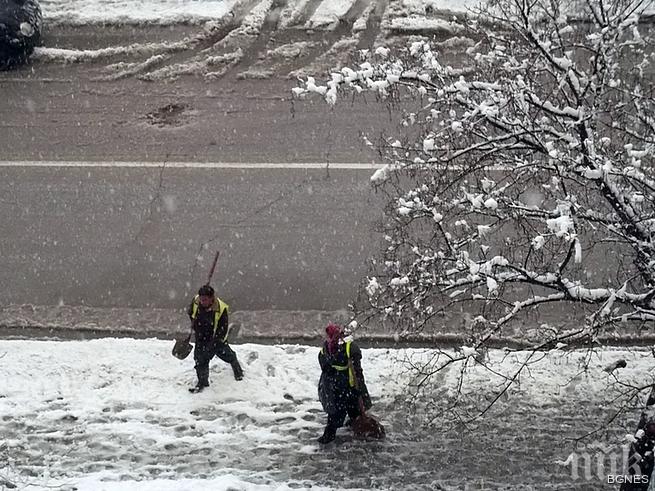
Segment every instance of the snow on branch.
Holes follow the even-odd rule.
[[[585,327],[574,330],[579,341],[594,339],[608,330],[629,332],[631,325],[652,321],[655,310],[655,117],[652,81],[644,74],[651,70],[653,46],[649,31],[639,20],[647,4],[632,0],[616,0],[608,10],[598,10],[595,2],[580,3],[575,9],[567,1],[529,2],[491,0],[487,9],[468,19],[459,35],[474,40],[458,62],[443,63],[439,45],[414,41],[403,50],[377,49],[358,65],[337,70],[324,83],[308,76],[293,90],[296,98],[319,96],[335,106],[347,94],[373,93],[386,101],[400,124],[396,135],[387,135],[378,146],[386,165],[372,176],[372,183],[386,194],[384,246],[373,263],[375,286],[367,285],[361,311],[377,312],[403,333],[439,329],[440,316],[473,315],[484,319],[475,347],[508,330],[521,337],[528,318],[535,320],[561,303],[560,326],[533,340],[540,347],[571,331],[570,323]]]

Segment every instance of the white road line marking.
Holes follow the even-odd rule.
[[[326,169],[376,170],[382,168],[383,164],[353,162],[349,163],[285,163],[281,162],[271,163],[249,163],[227,162],[149,162],[127,161],[0,161],[0,167],[73,167],[90,168],[94,167],[137,168],[178,168],[221,169]]]

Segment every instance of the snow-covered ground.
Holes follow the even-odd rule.
[[[292,78],[321,74],[359,59],[359,50],[383,46],[396,47],[406,45],[408,36],[438,38],[443,55],[461,59],[464,46],[473,44],[473,40],[462,37],[462,14],[475,14],[481,0],[391,0],[387,1],[341,0],[291,0],[287,2],[231,0],[138,0],[127,2],[123,0],[41,0],[45,29],[59,34],[44,37],[44,44],[36,49],[33,60],[49,63],[108,63],[98,79],[108,81],[129,77],[152,81],[161,79],[170,80],[186,75],[199,75],[209,80],[235,75],[239,78],[269,78],[275,75]],[[88,27],[97,31],[97,36],[87,36]],[[103,30],[107,30],[110,45],[106,45]],[[168,29],[162,38],[162,25]]]
[[[219,19],[227,15],[240,4],[239,0],[137,0],[128,2],[124,0],[41,0],[44,19],[48,22],[56,22],[75,25],[92,23],[96,24],[149,23],[170,24],[184,22],[200,22]],[[442,10],[453,13],[466,11],[467,7],[475,5],[474,0],[398,0],[390,2],[396,5],[395,10],[401,15],[425,13],[425,9]],[[356,0],[322,0],[311,19],[310,26],[331,25],[344,16]],[[292,0],[281,10],[280,17],[282,25],[287,25],[297,17],[307,4],[307,0]]]
[[[239,0],[138,0],[130,2],[118,0],[41,0],[45,28],[59,34],[44,38],[44,44],[36,49],[33,59],[44,63],[108,63],[97,79],[109,81],[129,77],[135,77],[150,81],[162,79],[170,80],[186,75],[199,75],[212,80],[233,74],[240,78],[269,78],[276,75],[294,78],[301,75],[323,73],[335,67],[347,64],[357,56],[357,50],[388,43],[389,36],[412,34],[454,36],[462,26],[450,18],[455,14],[466,12],[473,5],[472,0],[398,0],[367,2],[359,0],[325,0],[318,2],[292,0],[281,5],[270,0],[251,1]],[[113,34],[108,37],[109,45],[102,41],[104,29]],[[97,36],[87,37],[88,26],[98,31]],[[143,26],[138,36],[133,36],[135,26]],[[161,37],[161,26],[167,26],[168,31]],[[74,34],[79,26],[81,34]],[[116,36],[116,30],[125,34]]]
[[[93,23],[100,24],[111,24],[147,22],[167,24],[179,22],[195,22],[222,18],[237,4],[238,0],[138,0],[129,2],[122,0],[41,0],[42,11],[46,22],[58,22],[76,25]]]
[[[328,2],[326,1],[321,3],[308,23],[308,27],[334,26],[339,20],[345,16],[348,11],[354,4],[355,0],[332,0]]]
[[[40,0],[45,21],[74,25],[93,24],[102,25],[152,23],[156,24],[199,23],[210,20],[217,20],[229,15],[246,2],[238,0],[135,0],[130,2],[123,0]],[[389,0],[388,7],[391,16],[405,18],[397,27],[415,22],[414,29],[419,25],[426,25],[430,22],[429,18],[436,15],[446,18],[450,15],[468,13],[480,6],[483,0]],[[339,19],[343,19],[356,0],[322,0],[315,9],[306,26],[335,29]],[[289,0],[279,12],[280,27],[287,27],[299,18],[308,5],[309,0]]]
[[[388,440],[381,442],[354,442],[346,429],[340,430],[337,442],[322,449],[316,442],[326,420],[315,395],[318,377],[317,348],[297,345],[268,346],[249,344],[234,346],[247,374],[243,382],[234,381],[229,366],[216,359],[212,364],[210,389],[195,396],[186,390],[195,380],[191,356],[182,362],[170,356],[171,342],[157,340],[103,339],[87,341],[0,340],[0,477],[24,489],[128,490],[207,489],[463,489],[466,481],[475,489],[570,489],[570,470],[556,463],[567,459],[572,443],[564,441],[595,427],[611,413],[607,405],[615,393],[607,389],[611,378],[602,368],[622,358],[628,362],[619,377],[628,382],[652,376],[652,355],[646,351],[604,350],[588,359],[588,352],[552,352],[522,376],[520,385],[472,432],[446,428],[438,417],[428,429],[408,422],[403,401],[410,376],[398,361],[425,358],[431,351],[365,349],[363,364],[375,405],[373,410],[388,427]],[[466,392],[481,402],[502,380],[480,366],[470,369]],[[440,377],[438,387],[420,399],[418,405],[448,402],[456,390],[457,367]],[[489,354],[497,372],[511,374],[529,354],[495,351]],[[602,482],[584,480],[575,482],[575,489],[602,489]],[[627,416],[629,427],[637,420],[634,413]],[[580,368],[583,361],[590,361],[587,372]],[[473,487],[485,482],[488,488]]]

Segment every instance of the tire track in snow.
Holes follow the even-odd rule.
[[[234,6],[231,13],[214,22],[206,23],[203,30],[191,39],[176,43],[172,46],[154,50],[154,54],[144,61],[130,64],[120,63],[114,66],[107,66],[109,70],[117,69],[116,73],[106,77],[97,77],[104,80],[120,79],[133,75],[145,80],[153,80],[157,78],[173,78],[182,74],[206,71],[207,61],[203,54],[211,51],[238,30],[253,10],[262,0],[244,0]]]
[[[276,39],[267,46],[268,51],[260,56],[264,61],[257,64],[262,71],[274,72],[282,76],[294,77],[305,72],[319,71],[325,66],[341,64],[347,61],[354,54],[359,43],[360,34],[353,31],[356,22],[366,16],[367,12],[379,9],[379,5],[372,6],[368,0],[357,0],[340,20],[334,29],[320,29],[310,30],[294,28],[277,33]],[[296,46],[300,47],[295,56],[278,61],[271,59],[277,51],[289,46],[292,50]],[[310,1],[297,24],[305,26],[318,7],[315,3]],[[367,30],[379,29],[380,21],[369,27],[367,22]],[[377,33],[368,35],[375,37]]]
[[[359,43],[357,47],[357,50],[373,48],[380,34],[380,31],[384,15],[388,8],[389,0],[377,0],[377,1],[373,10],[368,17],[365,30],[359,35]]]
[[[140,44],[123,47],[113,47],[88,51],[64,50],[49,48],[41,48],[35,55],[40,59],[46,61],[55,61],[59,58],[63,58],[67,61],[80,61],[106,58],[111,59],[121,55],[136,58],[145,54],[149,55],[148,59],[131,63],[122,61],[106,67],[112,73],[107,76],[96,77],[96,80],[116,80],[132,76],[136,76],[147,80],[153,78],[148,75],[161,71],[166,72],[165,67],[177,66],[181,67],[189,60],[190,52],[193,60],[193,53],[202,52],[211,48],[230,36],[232,32],[239,28],[250,13],[262,0],[244,0],[234,6],[231,13],[214,22],[209,22],[205,24],[204,30],[193,36],[176,42]]]
[[[335,30],[342,36],[346,36],[352,33],[354,23],[362,16],[367,8],[371,4],[370,0],[356,0],[355,2],[348,11],[343,18],[341,18]]]
[[[274,0],[265,16],[257,37],[243,52],[241,59],[228,70],[223,76],[229,76],[244,70],[244,64],[246,69],[256,63],[256,60],[264,56],[266,52],[265,48],[276,32],[278,27],[280,14],[286,3],[286,0]]]
[[[212,47],[227,37],[232,32],[241,26],[246,18],[250,15],[253,10],[262,0],[244,0],[236,5],[232,12],[232,16],[229,15],[219,20],[216,30],[211,33],[203,42],[198,44],[198,49],[201,51]]]
[[[305,4],[299,16],[297,16],[296,21],[290,27],[304,28],[316,11],[317,11],[323,0],[309,0],[308,4]]]
[[[392,0],[355,0],[338,10],[326,0],[297,0],[291,3],[285,0],[239,0],[228,14],[214,21],[206,22],[197,33],[190,35],[186,30],[184,38],[179,41],[144,43],[91,50],[39,48],[34,59],[46,62],[83,62],[104,64],[95,80],[109,81],[132,77],[150,81],[176,79],[183,75],[201,76],[208,79],[225,78],[268,78],[276,76],[289,77],[321,74],[333,68],[351,63],[358,50],[374,47],[376,41],[383,39],[393,44],[404,37],[402,33],[387,39],[392,19],[400,15]],[[440,37],[449,40],[455,34],[443,32]],[[312,26],[312,19],[321,25]]]
[[[199,53],[186,60],[176,64],[168,64],[158,70],[154,70],[140,77],[145,80],[150,80],[176,78],[182,75],[194,75],[201,74],[208,78],[221,78],[242,60],[244,51],[256,40],[270,9],[271,0],[250,0],[239,7],[234,13],[234,22],[221,23],[217,29],[217,34],[213,35],[213,26],[209,26],[210,33],[209,41],[205,43],[206,47],[202,50],[202,45],[198,46]],[[225,23],[225,29],[220,28]]]

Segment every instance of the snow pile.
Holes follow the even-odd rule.
[[[462,25],[455,22],[440,19],[413,16],[411,17],[402,17],[391,19],[390,28],[393,31],[399,31],[412,32],[417,31],[444,32],[454,35],[463,29]]]

